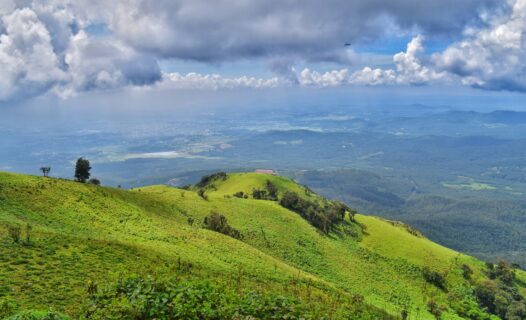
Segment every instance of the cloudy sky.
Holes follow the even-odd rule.
[[[301,89],[303,93],[335,87],[340,92],[355,92],[356,88],[367,88],[367,92],[388,93],[397,87],[404,92],[412,90],[430,90],[438,94],[461,91],[484,97],[512,95],[521,101],[526,89],[526,0],[327,0],[321,1],[299,0],[154,0],[0,0],[0,105],[12,105],[50,99],[61,101],[96,101],[103,93],[119,94],[119,98],[133,100],[133,95],[160,96],[167,93],[197,99],[205,93],[226,91],[244,92],[258,90],[282,92]]]

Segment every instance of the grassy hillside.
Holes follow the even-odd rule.
[[[109,304],[117,303],[115,297],[105,291],[120,287],[124,278],[130,275],[188,283],[206,281],[223,290],[240,306],[253,292],[266,297],[283,297],[293,299],[305,315],[315,318],[384,318],[406,314],[411,319],[433,319],[438,312],[445,319],[469,318],[476,319],[490,319],[477,304],[473,291],[477,284],[488,279],[485,263],[433,243],[408,226],[368,216],[356,215],[353,221],[349,215],[328,233],[322,232],[296,213],[281,206],[279,201],[252,199],[253,189],[264,189],[270,180],[277,188],[280,199],[287,191],[296,193],[304,200],[326,205],[331,203],[287,178],[253,173],[233,174],[208,181],[204,184],[186,190],[163,186],[149,186],[128,191],[77,183],[69,181],[4,173],[0,173],[0,224],[7,227],[0,232],[0,315],[6,316],[22,309],[57,310],[73,318],[88,316],[95,318],[96,312],[86,312],[96,305],[102,318],[107,316],[106,307],[100,307],[101,294]],[[203,228],[203,222],[213,211],[225,216],[230,226],[240,232],[241,238],[237,239]],[[525,278],[523,272],[515,271],[516,278],[510,286],[519,292]],[[6,230],[21,227],[21,240],[16,244]],[[257,298],[258,303],[271,303],[269,299]],[[241,191],[249,197],[233,197]],[[25,239],[28,227],[30,239]]]

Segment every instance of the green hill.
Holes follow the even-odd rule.
[[[410,227],[399,223],[357,214],[341,205],[323,198],[287,178],[255,173],[219,174],[203,179],[198,185],[185,189],[162,186],[149,186],[128,191],[61,180],[5,173],[0,173],[0,225],[5,226],[0,229],[0,317],[7,317],[23,310],[54,310],[73,318],[196,318],[270,318],[264,314],[283,314],[281,318],[376,319],[406,316],[410,319],[433,319],[440,314],[441,319],[490,319],[492,313],[511,319],[526,306],[523,299],[526,277],[523,272],[504,265],[494,267],[431,242]],[[230,236],[210,230],[213,212],[226,217],[221,230],[236,230],[240,236]],[[293,210],[287,209],[283,198],[296,195]],[[262,191],[264,201],[252,198],[254,190]],[[269,180],[277,195],[276,200],[269,196]]]

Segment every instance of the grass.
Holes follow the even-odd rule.
[[[325,200],[287,178],[255,173],[231,173],[226,180],[215,181],[207,190],[207,201],[194,191],[162,186],[149,186],[128,191],[76,183],[70,181],[4,173],[0,173],[0,225],[32,225],[30,244],[14,244],[4,231],[0,231],[0,301],[14,301],[21,309],[54,309],[74,317],[83,313],[78,303],[86,298],[86,284],[90,281],[104,283],[124,274],[178,274],[228,283],[242,283],[243,287],[299,296],[305,295],[305,284],[324,301],[362,298],[369,305],[398,316],[404,308],[412,319],[433,319],[426,306],[428,300],[433,299],[448,307],[448,293],[428,284],[422,276],[422,268],[431,268],[445,275],[449,291],[471,285],[462,277],[460,266],[467,263],[475,272],[475,277],[483,278],[483,263],[431,242],[407,226],[373,217],[357,215],[356,222],[346,221],[328,235],[324,235],[295,213],[283,208],[277,202],[231,197],[238,191],[249,193],[255,188],[263,188],[267,180],[271,180],[282,193],[289,190],[318,201]],[[202,228],[202,220],[213,210],[225,215],[229,223],[243,234],[242,242]],[[453,309],[447,309],[442,319],[458,319]]]
[[[441,184],[445,187],[451,189],[464,189],[474,191],[476,191],[497,190],[498,189],[494,186],[487,184],[475,181],[474,179],[467,177],[462,176],[458,176],[457,181],[449,183],[447,182],[442,182]]]

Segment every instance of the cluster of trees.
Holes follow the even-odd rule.
[[[269,180],[267,180],[265,185],[265,189],[253,189],[252,194],[253,199],[264,200],[277,201],[278,199],[279,194],[277,186],[272,182]]]
[[[286,191],[280,201],[280,205],[299,214],[317,228],[326,233],[330,232],[336,225],[344,221],[346,214],[349,214],[351,221],[354,221],[354,215],[356,212],[341,202],[325,202],[321,205],[317,202],[304,199],[300,197],[296,192]]]
[[[485,308],[490,313],[496,315],[505,320],[521,320],[526,319],[526,300],[520,294],[515,284],[515,270],[505,262],[501,261],[496,264],[487,263],[487,274],[491,280],[483,281],[475,286],[475,295],[481,307]]]
[[[204,188],[208,186],[214,181],[219,180],[223,180],[223,181],[227,179],[227,174],[224,172],[220,172],[212,174],[203,176],[199,182],[195,185],[199,188]]]
[[[203,226],[207,229],[227,235],[236,239],[241,239],[242,235],[240,231],[230,226],[225,216],[217,212],[213,211],[205,218],[204,217]]]
[[[357,212],[341,202],[335,201],[312,201],[302,198],[296,193],[291,191],[287,191],[280,197],[278,187],[272,181],[267,180],[264,188],[256,188],[252,190],[252,198],[259,200],[279,201],[280,205],[299,214],[317,228],[325,233],[329,233],[336,225],[344,221],[346,214],[349,214],[350,221],[354,221],[354,217]],[[248,199],[248,195],[241,191],[234,194],[235,197]]]

